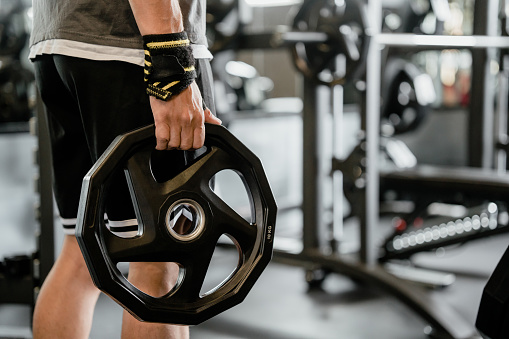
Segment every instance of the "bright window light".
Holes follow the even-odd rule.
[[[291,5],[297,4],[302,2],[302,0],[245,0],[246,4],[247,4],[252,7],[267,7]]]

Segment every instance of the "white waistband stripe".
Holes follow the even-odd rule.
[[[70,226],[78,224],[77,223],[77,218],[68,219],[60,217],[60,222],[61,220],[62,225],[66,226]]]

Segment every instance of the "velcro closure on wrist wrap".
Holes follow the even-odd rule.
[[[147,35],[143,36],[145,55],[145,60],[144,77],[148,94],[162,100],[168,100],[173,96],[179,94],[191,84],[197,76],[195,68],[195,62],[186,32],[156,35]]]

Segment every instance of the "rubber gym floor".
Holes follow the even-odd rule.
[[[269,266],[243,303],[191,329],[192,338],[199,339],[261,338],[270,339],[319,339],[336,338],[359,339],[418,339],[428,337],[423,333],[426,323],[400,301],[374,286],[367,284],[357,284],[348,277],[332,274],[325,281],[322,290],[308,290],[303,268],[290,266],[273,261]],[[27,134],[2,134],[0,141],[0,256],[29,253],[35,249],[34,231],[35,227],[33,207],[37,200],[33,192],[33,179],[36,174],[32,152],[35,146],[35,138]],[[425,267],[455,273],[456,281],[450,287],[428,291],[447,303],[469,322],[474,323],[483,287],[509,242],[508,234],[476,241],[446,250],[441,256],[431,253],[415,255],[414,262]],[[107,297],[101,296],[96,308],[91,339],[104,339],[119,338],[122,309]],[[0,338],[30,338],[30,307],[23,305],[0,305]],[[282,183],[275,169],[268,170],[273,162],[281,156],[267,145],[268,141],[258,135],[247,136],[246,143],[262,158],[277,198],[290,194],[300,187],[297,183]],[[298,234],[301,216],[298,211],[279,214],[276,238]],[[287,150],[285,156],[291,159],[281,171],[292,170],[286,177],[297,178],[299,157],[297,147],[294,154]],[[230,251],[222,249],[214,259],[218,273],[231,262]],[[231,127],[233,132],[245,136],[244,127],[251,131],[262,125],[262,121],[248,126]],[[269,127],[266,135],[279,135],[279,143],[292,142],[292,134],[272,134]],[[293,121],[292,125],[297,131],[300,125]],[[276,129],[280,122],[275,121],[271,126]]]

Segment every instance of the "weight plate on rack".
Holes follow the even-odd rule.
[[[389,136],[407,133],[417,129],[428,115],[431,109],[430,105],[436,100],[436,94],[431,77],[411,62],[397,57],[391,57],[387,62],[384,68],[382,94],[383,102],[381,112],[382,134]]]
[[[300,8],[293,22],[293,30],[297,32],[325,32],[328,36],[328,42],[311,42],[307,43],[301,42],[294,45],[293,50],[293,59],[298,70],[303,73],[305,77],[322,84],[329,85],[343,84],[347,81],[359,78],[363,74],[369,46],[369,38],[366,34],[366,21],[364,7],[358,0],[344,0],[340,1],[322,0],[306,0]]]

